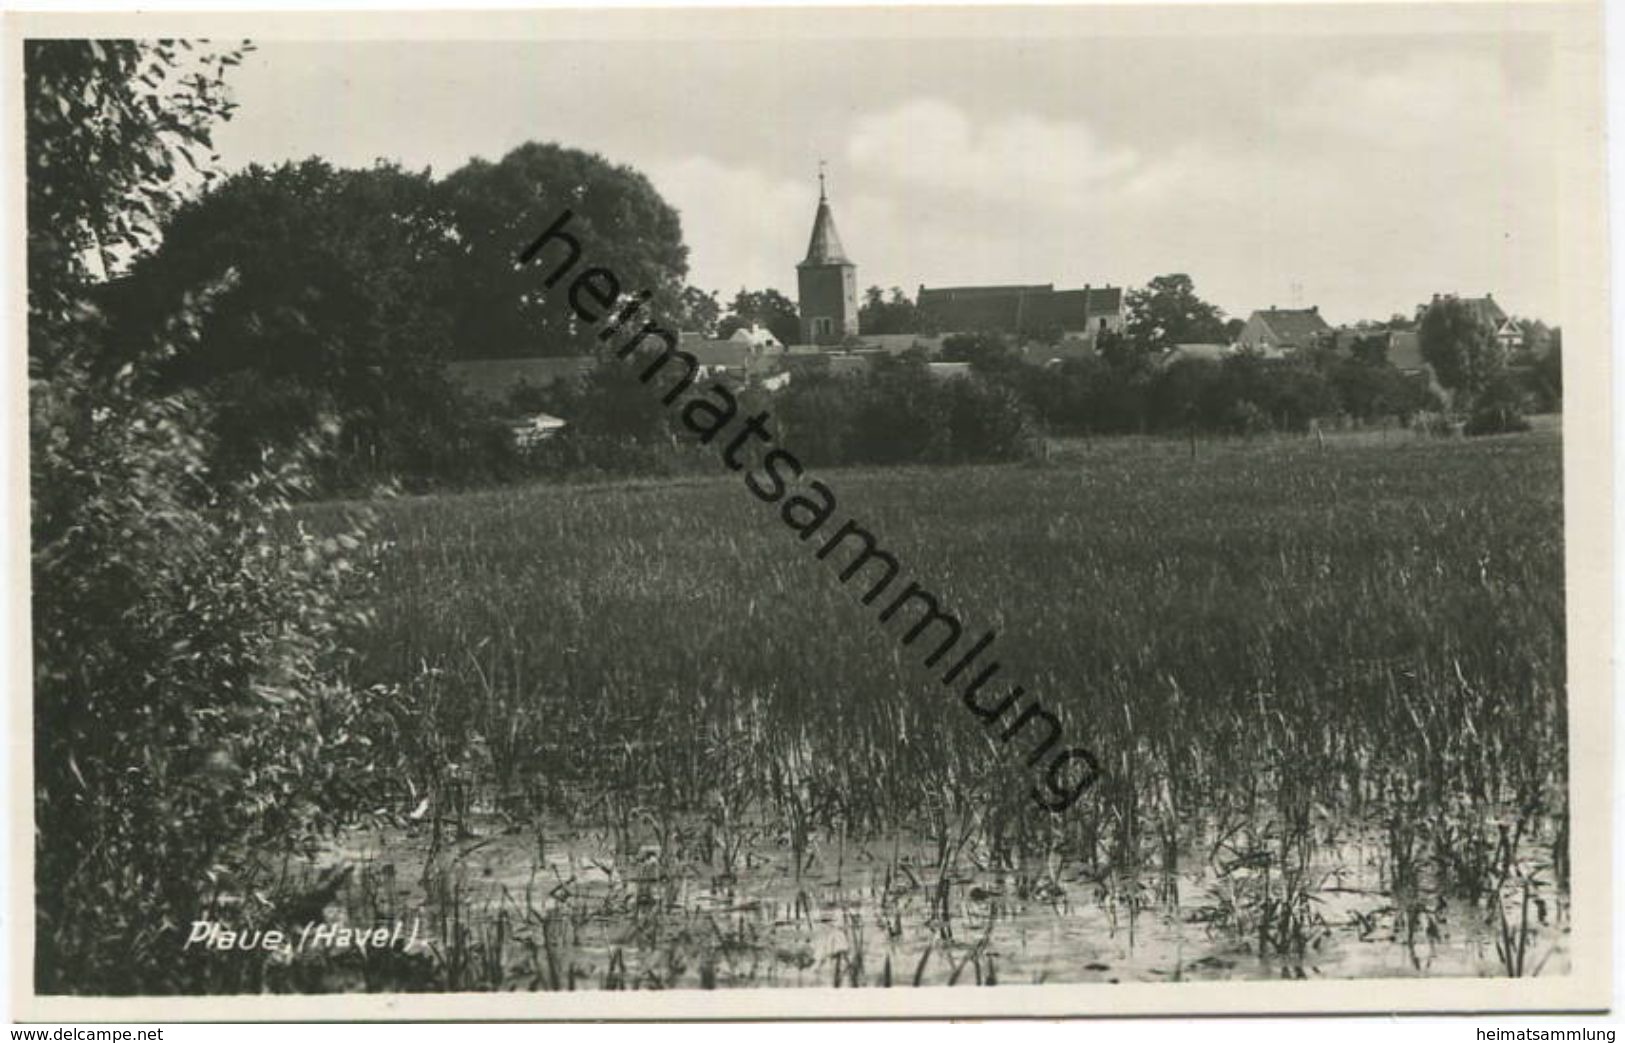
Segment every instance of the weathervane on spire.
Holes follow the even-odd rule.
[[[826,201],[825,182],[825,175],[826,161],[821,158],[818,162],[819,171],[818,175],[820,186],[820,201]]]

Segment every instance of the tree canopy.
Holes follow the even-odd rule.
[[[235,107],[226,94],[223,74],[252,47],[206,48],[185,41],[29,40],[24,43],[27,245],[32,359],[44,363],[47,350],[66,346],[45,327],[61,318],[86,285],[115,269],[120,261],[149,245],[176,198],[176,184],[187,173],[203,181],[212,177],[212,125],[229,117]]]
[[[1419,335],[1423,357],[1433,369],[1439,384],[1462,399],[1458,404],[1471,408],[1473,400],[1490,385],[1504,365],[1493,328],[1480,312],[1466,301],[1456,298],[1445,298],[1429,306],[1421,321]]]
[[[1130,290],[1127,295],[1127,332],[1145,350],[1160,352],[1181,343],[1221,343],[1230,340],[1222,309],[1197,297],[1191,277],[1181,272],[1154,277],[1143,289]]]
[[[859,310],[859,327],[861,333],[876,335],[914,333],[918,331],[916,308],[915,302],[899,287],[892,287],[888,295],[878,286],[870,286],[866,292]]]
[[[648,312],[660,316],[680,315],[688,257],[678,214],[658,193],[643,174],[595,154],[550,143],[529,143],[514,149],[495,164],[478,158],[447,176],[439,190],[455,240],[458,259],[452,304],[453,356],[463,358],[557,356],[593,354],[595,330],[580,323],[563,300],[571,280],[589,265],[607,268],[615,275],[625,296],[651,291]],[[516,257],[567,210],[573,215],[564,231],[580,242],[581,260],[549,290],[543,279],[568,258],[564,246],[551,243],[529,266],[516,264]]]
[[[796,305],[778,290],[771,288],[760,291],[752,291],[741,288],[730,303],[726,314],[717,327],[717,336],[726,338],[738,329],[756,325],[768,329],[781,343],[792,344],[800,341],[800,320]]]
[[[227,473],[251,468],[263,444],[290,444],[330,420],[340,424],[340,444],[392,468],[406,430],[418,430],[420,441],[435,439],[424,423],[450,406],[442,368],[452,342],[451,313],[459,260],[430,176],[383,163],[367,170],[339,170],[315,158],[270,169],[254,166],[222,181],[200,198],[180,206],[167,226],[162,248],[138,265],[115,304],[149,332],[197,285],[221,282],[195,341],[162,369],[165,386],[204,388],[221,408],[217,434]]]

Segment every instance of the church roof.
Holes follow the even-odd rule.
[[[939,331],[958,332],[993,330],[1009,333],[1029,332],[1051,328],[1073,331],[1087,330],[1091,325],[1090,319],[1120,314],[1123,302],[1121,288],[1111,287],[1056,291],[1052,284],[920,288],[917,304],[922,323]]]
[[[806,258],[799,267],[854,264],[845,255],[827,199],[821,192]]]

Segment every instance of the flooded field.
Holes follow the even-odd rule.
[[[730,481],[691,478],[408,499],[383,510],[373,630],[354,667],[366,695],[368,744],[341,735],[330,746],[372,781],[366,822],[325,846],[320,866],[353,868],[326,911],[365,927],[410,916],[428,941],[413,953],[328,968],[293,988],[560,989],[944,984],[1564,974],[1568,968],[1568,837],[1560,461],[1554,432],[1508,438],[1385,446],[1219,445],[1193,461],[1183,446],[1149,441],[1074,447],[1041,467],[839,471],[841,502],[965,621],[966,634],[996,627],[1003,684],[1023,685],[1100,758],[1100,779],[1060,815],[1036,806],[1028,767],[940,683],[830,568]]]
[[[539,830],[480,815],[459,841],[434,843],[431,826],[362,832],[324,854],[323,863],[356,865],[353,881],[326,912],[333,922],[365,927],[403,922],[408,949],[452,972],[451,987],[508,989],[981,986],[1014,983],[1346,978],[1413,976],[1505,976],[1513,959],[1527,975],[1568,973],[1566,900],[1539,877],[1540,844],[1520,845],[1518,876],[1532,882],[1528,910],[1517,886],[1475,902],[1395,885],[1386,845],[1377,838],[1347,837],[1317,853],[1299,872],[1277,860],[1278,849],[1217,838],[1200,870],[1135,879],[1090,873],[1060,857],[997,865],[970,844],[944,862],[930,837],[902,834],[879,840],[820,839],[798,858],[784,838],[752,828],[723,851],[705,824],[627,849],[611,830]]]

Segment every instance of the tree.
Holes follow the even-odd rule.
[[[715,336],[721,313],[721,306],[715,291],[705,291],[690,285],[684,287],[681,293],[676,323],[683,332],[694,332],[706,337]]]
[[[341,469],[387,476],[432,469],[463,419],[442,371],[453,338],[449,316],[456,303],[451,287],[460,260],[429,175],[382,163],[368,170],[338,170],[315,158],[270,169],[254,166],[221,182],[199,199],[180,205],[167,227],[162,248],[138,265],[118,296],[130,325],[146,324],[150,336],[193,286],[222,280],[224,287],[203,319],[195,343],[162,368],[166,388],[202,388],[218,406],[217,463],[223,474],[236,477],[256,467],[263,447],[294,445],[325,424],[337,424]]]
[[[872,286],[866,291],[864,301],[859,310],[859,326],[861,333],[874,335],[914,333],[918,331],[916,307],[905,291],[895,286],[891,288],[889,300],[878,286]]]
[[[108,325],[95,301],[97,269],[85,254],[148,246],[146,216],[168,213],[179,199],[172,173],[207,145],[207,128],[230,112],[221,77],[242,52],[131,41],[25,40],[25,128],[28,142],[30,422],[35,853],[35,984],[40,993],[149,993],[176,989],[257,990],[263,963],[189,955],[179,934],[192,919],[230,914],[246,930],[267,911],[249,892],[277,885],[256,873],[262,862],[341,822],[368,782],[338,736],[355,727],[359,704],[336,661],[345,608],[340,576],[354,573],[343,542],[296,534],[284,516],[288,495],[304,481],[298,454],[282,454],[241,486],[204,484],[207,410],[194,396],[155,396],[141,375],[173,347],[159,342],[141,354],[112,350],[126,335]],[[173,339],[185,342],[218,289],[198,285],[167,325]]]
[[[75,42],[29,41],[24,52],[26,91],[27,247],[31,361],[50,365],[49,349],[67,347],[70,339],[51,335],[84,298],[84,289],[155,238],[159,224],[175,200],[175,182],[184,169],[211,179],[212,124],[230,117],[234,107],[225,93],[224,74],[252,45],[236,49],[199,49],[184,41],[141,46],[125,41],[88,40]]]
[[[1561,411],[1563,391],[1562,366],[1562,331],[1560,327],[1549,329],[1548,342],[1545,352],[1537,356],[1531,368],[1532,372],[1533,392],[1537,407],[1544,412]]]
[[[1170,431],[1191,431],[1213,427],[1218,422],[1216,393],[1221,377],[1221,367],[1219,361],[1203,358],[1175,358],[1169,365],[1158,373],[1150,389],[1150,408],[1157,426]]]
[[[940,353],[940,360],[950,362],[969,362],[974,370],[986,376],[994,377],[1009,374],[1018,367],[1025,366],[1020,355],[1001,333],[983,332],[955,334],[944,339]]]
[[[1553,331],[1538,319],[1520,319],[1515,320],[1523,336],[1523,350],[1531,357],[1538,358],[1546,353],[1551,345]]]
[[[1130,337],[1147,350],[1157,353],[1181,343],[1219,343],[1228,341],[1223,312],[1216,306],[1202,300],[1195,294],[1193,281],[1187,274],[1175,273],[1153,278],[1144,289],[1128,291],[1127,300],[1127,330]]]
[[[730,303],[726,314],[717,327],[718,337],[727,338],[738,329],[753,326],[760,326],[770,331],[782,344],[793,344],[800,341],[800,320],[796,305],[776,289],[753,291],[741,288]]]
[[[1428,308],[1420,324],[1419,337],[1423,358],[1431,366],[1440,385],[1452,393],[1457,408],[1467,412],[1476,407],[1476,400],[1490,385],[1504,367],[1504,359],[1491,325],[1475,308],[1459,298],[1445,298],[1434,303]]]
[[[1357,337],[1350,349],[1350,360],[1366,368],[1388,366],[1389,349],[1387,336],[1381,333]]]
[[[458,246],[452,310],[453,354],[460,358],[588,355],[600,349],[596,327],[577,318],[567,300],[569,283],[590,265],[607,269],[618,279],[624,297],[651,291],[644,313],[673,324],[683,313],[681,300],[688,257],[677,212],[659,195],[643,174],[593,154],[552,144],[532,143],[517,147],[495,164],[477,158],[448,176],[439,189]],[[566,246],[551,241],[525,266],[515,260],[567,211],[572,215],[562,230],[581,245],[581,259],[549,289],[544,281],[569,259]]]
[[[1038,452],[1041,442],[1030,408],[1017,392],[1004,385],[973,375],[940,382],[939,394],[945,399],[950,441],[947,457],[955,462],[1013,460],[1029,457]]]

